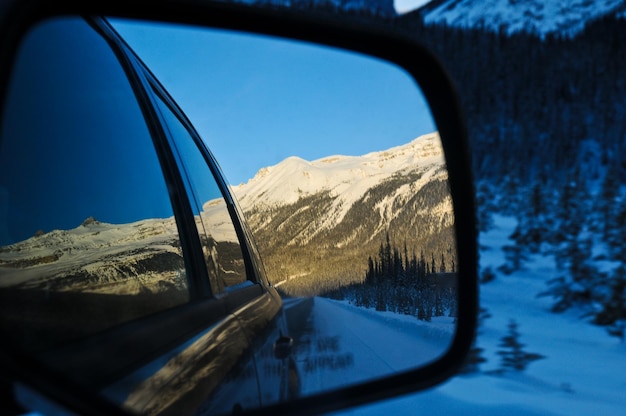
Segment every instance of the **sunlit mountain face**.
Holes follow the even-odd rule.
[[[338,286],[362,280],[368,267],[368,257],[378,255],[381,244],[389,237],[391,244],[408,256],[425,254],[429,259],[434,255],[439,263],[442,253],[450,264],[456,261],[456,248],[453,235],[454,218],[448,184],[447,172],[438,133],[422,136],[404,145],[360,156],[331,156],[312,161],[291,157],[274,166],[263,168],[247,183],[234,188],[259,247],[269,276],[275,283],[290,280],[296,276],[300,286],[307,286],[307,280],[312,286],[297,294],[315,294],[329,286]]]

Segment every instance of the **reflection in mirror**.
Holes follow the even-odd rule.
[[[237,224],[234,208],[224,196],[191,128],[162,91],[150,81],[142,85],[156,115],[148,126],[136,92],[111,45],[87,21],[77,17],[52,20],[35,27],[20,46],[0,127],[0,327],[6,342],[33,353],[73,380],[138,413],[227,413],[325,392],[417,368],[443,355],[453,338],[457,312],[455,224],[444,154],[427,104],[411,77],[393,65],[345,51],[241,33],[118,20],[112,23],[180,105],[223,167],[260,252],[266,275],[282,299],[282,312],[273,288],[265,291],[241,238],[249,234]],[[200,272],[188,275],[178,226],[186,212],[171,202],[188,198],[196,225],[181,229],[201,242],[208,276]],[[208,277],[207,293],[189,284],[188,277],[196,284]],[[165,319],[154,314],[183,304]],[[179,311],[199,319],[180,320]]]
[[[293,358],[298,371],[300,396],[332,390],[422,366],[445,353],[454,334],[457,294],[454,218],[442,146],[427,104],[412,78],[394,65],[348,52],[271,38],[231,32],[115,20],[114,26],[179,103],[222,166],[254,236],[270,281],[281,295],[289,333],[294,339]],[[261,380],[272,377],[273,364],[260,359],[256,364]]]
[[[0,322],[4,339],[30,351],[44,351],[136,318],[187,302],[189,297],[185,267],[169,194],[149,132],[126,75],[106,43],[84,20],[67,18],[43,23],[30,32],[23,42],[14,68],[0,131]]]
[[[192,210],[203,250],[212,293],[217,294],[223,293],[226,288],[243,284],[247,282],[244,260],[238,238],[224,199],[215,179],[191,134],[159,94],[155,90],[157,106],[171,134],[171,139],[181,170],[185,172],[186,183],[189,195],[193,195]]]

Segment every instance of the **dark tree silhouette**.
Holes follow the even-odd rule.
[[[520,342],[520,334],[518,330],[518,325],[514,319],[509,321],[507,334],[501,340],[499,345],[501,348],[497,353],[501,358],[501,371],[511,370],[520,372],[526,369],[529,364],[534,361],[545,358],[543,355],[535,353],[529,353],[524,351],[523,349],[525,345]]]

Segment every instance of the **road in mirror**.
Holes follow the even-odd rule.
[[[222,31],[114,20],[113,24],[181,106],[220,163],[254,235],[269,278],[283,298],[290,335],[294,337],[295,360],[299,375],[301,395],[313,394],[415,368],[444,355],[455,331],[457,262],[453,211],[441,142],[427,104],[415,82],[404,71],[388,63],[344,51],[272,38]]]

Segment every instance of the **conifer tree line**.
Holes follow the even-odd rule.
[[[606,326],[609,333],[624,339],[626,323],[626,162],[626,123],[622,120],[626,109],[626,20],[610,16],[591,21],[582,32],[572,37],[554,34],[542,37],[535,33],[510,34],[481,28],[464,29],[438,25],[424,25],[420,13],[412,13],[387,23],[432,48],[445,65],[458,89],[466,119],[477,186],[477,205],[481,231],[489,229],[494,213],[516,216],[517,226],[505,251],[506,261],[499,271],[510,273],[520,270],[533,253],[554,257],[558,272],[548,283],[543,296],[554,298],[553,311],[560,312],[578,306],[587,312],[584,317],[595,324]]]
[[[563,184],[570,172],[586,158],[596,156],[605,167],[617,161],[618,177],[625,178],[626,167],[621,156],[626,148],[626,124],[621,121],[625,110],[626,84],[626,20],[607,17],[588,23],[584,31],[573,37],[553,33],[543,37],[531,32],[510,34],[503,30],[498,32],[481,28],[457,28],[444,25],[425,25],[417,12],[389,21],[389,25],[431,48],[449,72],[458,90],[467,124],[475,171],[478,180],[489,179],[493,184],[508,176],[516,178],[520,184],[531,184],[539,180]],[[582,144],[591,141],[598,143],[597,152],[590,156]],[[594,175],[602,173],[597,171],[588,173]]]
[[[420,320],[429,321],[434,317],[446,316],[457,317],[457,299],[456,266],[453,260],[447,262],[445,252],[438,255],[432,254],[427,258],[422,250],[418,258],[414,251],[410,254],[405,242],[402,249],[392,244],[387,233],[385,242],[380,244],[378,255],[374,257],[370,256],[367,261],[368,266],[363,283],[341,287],[323,295],[335,299],[346,300],[358,307],[373,308],[378,311],[386,311],[415,316]]]

